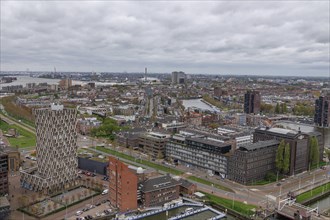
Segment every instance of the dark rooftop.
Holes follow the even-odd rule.
[[[240,146],[239,149],[247,151],[252,151],[258,149],[264,148],[272,146],[277,145],[281,142],[280,141],[273,139],[274,140],[261,141],[254,143],[247,144],[243,146]]]
[[[165,188],[173,187],[177,185],[180,185],[180,182],[174,179],[170,176],[168,175],[164,175],[166,176],[160,176],[148,179],[140,184],[141,188],[141,191],[146,192],[147,192],[164,189]]]

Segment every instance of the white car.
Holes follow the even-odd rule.
[[[105,189],[102,193],[102,195],[104,195],[108,193],[108,189]]]
[[[80,210],[76,212],[76,216],[78,216],[82,214],[83,212],[84,211],[80,211]]]

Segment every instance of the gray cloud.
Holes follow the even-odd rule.
[[[259,1],[211,2],[127,2],[85,1],[81,2],[69,1],[17,1],[1,1],[1,70],[43,70],[50,71],[55,65],[59,71],[142,71],[146,65],[152,72],[170,72],[179,68],[189,73],[240,74],[290,74],[327,76],[329,72],[329,5],[327,1],[300,2],[296,1],[285,2],[281,1],[263,2]]]

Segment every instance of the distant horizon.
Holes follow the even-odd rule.
[[[186,72],[182,70],[175,70],[171,72],[148,72],[147,75],[150,74],[170,74],[175,71],[181,71],[188,75],[201,75],[222,76],[255,76],[268,78],[277,77],[281,77],[288,78],[286,77],[307,78],[325,78],[330,80],[330,74],[329,72],[329,76],[324,75],[318,76],[320,75],[310,75],[306,76],[298,75],[287,75],[289,74],[281,75],[273,75],[253,74],[242,73],[242,74],[221,73],[196,73]],[[56,73],[101,73],[120,74],[120,73],[127,74],[144,74],[144,72],[132,71],[133,72],[117,71],[56,71]],[[40,71],[36,70],[34,71],[28,70],[30,71],[22,70],[18,70],[12,71],[2,70],[1,69],[0,74],[9,73],[14,73],[25,74],[27,75],[33,73],[55,73],[52,71]]]

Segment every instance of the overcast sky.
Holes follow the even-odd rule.
[[[55,66],[58,71],[143,72],[146,66],[150,72],[171,72],[175,70],[181,70],[187,73],[236,74],[287,75],[316,76],[329,76],[329,40],[330,36],[329,17],[329,0],[312,2],[304,1],[275,1],[271,2],[253,1],[246,2],[240,1],[229,2],[223,1],[192,1],[165,2],[153,1],[134,2],[84,1],[53,1],[49,2],[33,1],[1,1],[1,71],[10,70],[52,71]]]

